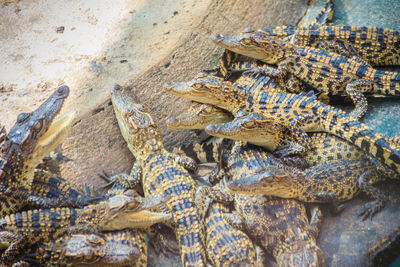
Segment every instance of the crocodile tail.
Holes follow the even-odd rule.
[[[172,209],[174,213],[175,231],[177,240],[178,240],[181,252],[181,259],[183,266],[206,266],[206,259],[204,245],[204,230],[202,224],[198,215],[197,210],[193,202],[188,198],[181,198],[179,202],[174,205]]]
[[[333,0],[328,0],[325,5],[323,9],[321,11],[316,17],[310,24],[310,26],[313,25],[323,25],[329,23],[331,23],[333,18],[334,6]]]
[[[182,156],[187,156],[193,159],[198,163],[203,163],[218,162],[220,158],[221,152],[225,149],[227,149],[232,142],[229,139],[215,138],[208,142],[200,143],[196,143],[185,145],[180,146],[182,147],[174,147],[173,153]]]
[[[338,121],[338,122],[331,133],[343,138],[352,143],[374,158],[375,158],[381,163],[385,165],[398,174],[400,174],[400,146],[390,138],[388,138],[383,135],[372,130],[366,125],[360,122],[342,114],[343,115],[336,115],[334,119]]]

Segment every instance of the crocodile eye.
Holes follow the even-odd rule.
[[[43,123],[43,119],[39,119],[35,124],[33,127],[34,131],[38,132],[42,129]]]
[[[243,31],[243,33],[251,33],[255,31],[251,28],[245,28]]]
[[[205,111],[208,113],[209,113],[213,112],[214,108],[213,106],[209,105],[208,104],[204,110]]]
[[[26,121],[30,118],[31,114],[32,113],[22,113],[18,115],[17,119],[17,123],[20,124],[24,123]]]
[[[257,124],[252,120],[248,121],[243,124],[245,127],[251,128],[249,127],[253,127]]]
[[[103,238],[99,237],[98,235],[92,234],[93,235],[89,235],[88,239],[89,243],[91,243],[93,245],[102,245],[104,242]]]
[[[197,83],[193,85],[195,88],[199,89],[203,86],[199,83]]]

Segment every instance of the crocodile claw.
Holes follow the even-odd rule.
[[[362,217],[362,221],[364,221],[369,217],[372,221],[373,216],[377,213],[384,208],[385,204],[384,202],[379,200],[374,200],[376,201],[367,202],[369,203],[364,204],[359,213],[358,216]]]

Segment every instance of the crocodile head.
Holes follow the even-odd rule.
[[[264,195],[275,196],[285,198],[292,198],[297,196],[297,192],[296,179],[293,173],[281,167],[277,166],[270,166],[252,175],[246,175],[238,179],[233,180],[226,183],[227,188],[234,193],[242,194],[255,195]]]
[[[99,262],[106,254],[104,249],[106,244],[106,240],[99,236],[95,234],[73,234],[69,239],[67,238],[63,243],[58,245],[57,248],[61,251],[63,251],[65,261],[69,263],[82,264],[91,264]]]
[[[214,105],[227,110],[231,111],[232,105],[230,102],[234,101],[232,89],[232,83],[228,81],[224,81],[224,79],[220,77],[210,75],[203,73],[199,73],[195,78],[188,82],[177,83],[175,82],[168,82],[164,84],[164,88],[166,92],[194,101],[198,102],[203,103]]]
[[[116,231],[104,234],[104,238],[94,234],[73,234],[59,249],[64,251],[63,257],[68,264],[78,265],[87,264],[94,264],[94,263],[106,265],[119,264],[128,264],[136,261],[141,255],[137,247],[131,245],[130,236],[130,230],[125,230],[121,231]]]
[[[204,129],[208,124],[213,123],[223,123],[228,122],[232,120],[232,115],[224,110],[209,104],[194,103],[186,112],[180,114],[176,117],[170,117],[166,122],[168,126],[172,128],[183,129]]]
[[[206,127],[205,130],[208,134],[219,137],[248,142],[257,145],[264,147],[271,151],[273,151],[282,144],[285,129],[284,127],[265,117],[258,113],[243,113],[239,112],[237,118],[230,122],[222,124],[211,124]]]
[[[164,148],[162,144],[162,137],[156,124],[144,105],[135,103],[131,98],[125,95],[122,91],[122,87],[115,84],[111,90],[111,98],[114,110],[122,135],[127,143],[128,147],[135,157],[141,154],[150,153],[161,150]]]
[[[66,86],[61,86],[40,106],[34,111],[30,113],[23,113],[18,115],[17,121],[3,141],[0,148],[2,155],[1,170],[9,175],[10,181],[17,180],[22,184],[26,181],[31,182],[33,178],[34,169],[43,157],[47,155],[59,145],[68,130],[72,125],[76,117],[77,112],[72,112],[56,117],[69,93],[69,88]]]
[[[236,53],[260,60],[266,63],[271,64],[275,64],[281,61],[285,56],[285,51],[282,40],[270,36],[266,33],[260,30],[255,31],[249,30],[250,31],[245,31],[235,36],[224,36],[220,34],[216,34],[211,37],[212,41],[216,44],[224,48],[232,51]],[[290,45],[285,43],[287,47]]]
[[[135,192],[132,190],[128,190],[123,194],[116,195],[98,204],[91,207],[86,207],[88,212],[94,208],[98,211],[99,228],[103,231],[110,231],[128,228],[132,228],[147,227],[153,224],[166,221],[171,218],[171,214],[167,213],[149,211],[154,209],[169,199],[168,195],[161,195],[154,197],[145,198],[141,197]]]
[[[309,240],[306,236],[304,240],[299,240],[286,249],[281,253],[277,255],[278,266],[286,267],[297,266],[302,266],[321,267],[325,266],[325,256],[322,250],[316,245],[314,240]]]

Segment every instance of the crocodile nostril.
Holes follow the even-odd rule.
[[[173,89],[174,85],[173,83],[168,81],[169,82],[164,83],[163,87],[167,89]]]
[[[65,85],[62,86],[61,85],[58,89],[57,87],[57,93],[60,95],[68,95],[69,91],[69,87]]]
[[[112,86],[112,90],[122,90],[122,86],[121,86],[118,84],[113,84]]]
[[[179,121],[174,117],[170,117],[166,122],[167,125],[174,125]]]
[[[220,34],[216,33],[218,34],[213,35],[211,38],[213,41],[218,42],[222,41],[224,38],[224,36]]]

